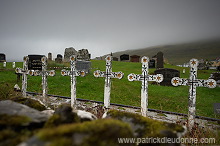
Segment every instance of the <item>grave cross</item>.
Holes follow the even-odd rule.
[[[111,84],[111,78],[115,78],[122,79],[124,74],[121,72],[112,72],[112,65],[111,60],[112,62],[112,57],[110,56],[108,56],[105,58],[106,62],[106,70],[105,72],[103,71],[98,70],[94,71],[94,76],[97,77],[105,77],[104,95],[104,107],[107,108],[108,108],[110,104],[110,100]]]
[[[205,80],[201,79],[197,79],[197,72],[198,60],[196,59],[191,59],[189,63],[190,65],[190,77],[191,78],[187,79],[176,77],[172,78],[171,82],[173,86],[177,86],[181,85],[190,86],[189,91],[189,96],[188,119],[188,126],[190,130],[194,127],[195,120],[195,116],[196,106],[195,108],[196,100],[196,87],[202,87],[215,88],[216,86],[216,81],[212,79]]]
[[[22,74],[22,96],[25,97],[26,97],[27,82],[27,76],[29,73],[28,67],[28,63],[29,59],[28,56],[25,56],[23,59],[23,69],[19,68],[16,68],[15,70],[16,74]]]
[[[38,70],[31,70],[29,73],[30,75],[35,76],[42,76],[42,89],[43,91],[42,96],[45,98],[47,95],[47,88],[48,90],[47,85],[47,76],[55,76],[55,70],[47,71],[47,59],[45,56],[41,58],[42,64],[42,71]]]
[[[79,72],[76,68],[76,57],[77,56],[73,55],[71,56],[70,57],[70,61],[71,69],[70,71],[66,70],[65,69],[61,70],[61,75],[63,76],[67,76],[67,75],[71,77],[71,107],[73,108],[77,108],[75,107],[76,101],[76,76],[80,76],[84,77],[86,73],[85,72],[84,70],[80,71]]]
[[[141,60],[142,64],[142,74],[140,75],[132,73],[128,75],[128,80],[131,81],[140,81],[142,82],[141,95],[141,112],[142,116],[146,116],[147,115],[148,99],[148,81],[154,81],[158,82],[158,83],[163,81],[163,76],[162,74],[150,75],[148,73],[148,68],[149,58],[145,56],[143,56]]]

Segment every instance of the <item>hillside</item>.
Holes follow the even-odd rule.
[[[165,59],[171,64],[177,65],[178,64],[182,64],[188,62],[191,58],[204,59],[213,60],[220,56],[220,39],[215,39],[217,40],[212,40],[196,42],[179,44],[165,45],[160,46],[156,46],[145,48],[129,50],[118,52],[114,52],[113,55],[114,57],[118,57],[123,54],[136,55],[143,56],[147,56],[151,58],[153,56],[157,54],[157,52],[162,51],[164,54]]]

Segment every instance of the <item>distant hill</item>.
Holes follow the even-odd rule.
[[[117,52],[113,53],[113,56],[116,57],[121,57],[119,56],[123,54],[136,55],[143,56],[147,56],[150,58],[155,55],[158,53],[156,52],[162,51],[164,54],[165,59],[171,64],[177,65],[178,64],[182,64],[187,62],[192,58],[200,59],[204,59],[213,60],[220,56],[220,39],[215,39],[217,40],[210,40],[194,42],[189,43],[177,44],[167,45],[155,46],[146,48],[129,50]]]

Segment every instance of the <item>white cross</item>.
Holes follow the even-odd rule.
[[[38,70],[33,70],[29,71],[29,74],[33,76],[42,76],[42,89],[43,91],[42,96],[45,98],[47,95],[47,76],[55,76],[55,70],[47,71],[47,56],[46,58],[45,56],[41,58],[42,66],[42,71]]]
[[[12,63],[12,68],[15,68],[16,66],[15,62]]]
[[[84,77],[85,75],[85,71],[81,70],[83,71],[80,71],[76,70],[76,57],[77,56],[74,55],[70,56],[70,58],[71,70],[69,71],[64,69],[61,71],[61,75],[63,76],[67,76],[67,75],[71,77],[71,107],[73,108],[77,108],[75,107],[76,101],[76,76],[80,76]]]
[[[142,82],[141,95],[141,112],[142,116],[146,116],[147,114],[148,108],[147,110],[148,104],[148,81],[154,81],[158,82],[158,83],[163,81],[163,75],[161,74],[154,75],[150,75],[148,74],[148,70],[149,58],[145,56],[143,56],[141,60],[142,64],[142,74],[140,75],[132,73],[128,75],[128,80],[131,81],[140,81]]]
[[[25,97],[26,97],[27,82],[27,74],[29,74],[28,65],[29,57],[27,56],[26,55],[23,59],[23,69],[21,68],[16,68],[15,71],[18,75],[18,73],[21,74],[22,74],[22,96]]]
[[[196,87],[202,87],[215,88],[216,86],[216,81],[212,79],[205,80],[201,79],[197,79],[197,72],[198,60],[196,59],[191,59],[189,63],[190,65],[190,78],[188,79],[176,77],[172,78],[171,82],[173,86],[177,86],[181,85],[190,86],[189,91],[189,99],[188,116],[188,126],[190,130],[194,127],[195,119],[195,114],[196,108],[195,103],[196,105]]]
[[[3,67],[6,68],[6,62],[3,62]]]
[[[108,56],[105,58],[106,62],[106,70],[105,72],[103,71],[98,70],[94,71],[94,76],[97,77],[105,77],[104,95],[104,107],[107,108],[108,108],[110,104],[110,100],[111,84],[111,78],[115,78],[122,79],[124,74],[121,72],[112,72],[112,64],[111,66],[112,57],[110,56]]]

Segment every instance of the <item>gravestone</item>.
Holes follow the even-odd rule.
[[[28,70],[42,70],[42,65],[41,58],[45,55],[28,55],[29,60],[28,63]]]
[[[105,77],[104,95],[104,106],[107,110],[110,104],[110,100],[111,84],[111,78],[115,78],[122,79],[124,74],[125,73],[119,72],[112,72],[112,55],[111,57],[110,55],[106,57],[106,71],[102,71],[98,70],[94,71],[94,76],[97,77]]]
[[[220,103],[214,103],[214,113],[220,115]]]
[[[153,59],[152,58],[149,62],[149,68],[155,68],[155,62],[157,62]]]
[[[78,51],[77,55],[77,59],[80,60],[89,61],[91,56],[91,54],[89,54],[88,49],[82,49]]]
[[[64,54],[64,62],[69,62],[70,57],[73,55],[77,55],[77,51],[72,47],[68,47],[70,48],[66,48]]]
[[[129,61],[130,59],[129,60],[129,55],[128,54],[124,54],[120,56],[120,61]]]
[[[12,68],[15,68],[16,66],[15,62],[12,63]]]
[[[220,72],[215,72],[211,74],[209,78],[210,79],[214,79],[219,85],[220,83]]]
[[[6,55],[2,53],[0,53],[0,62],[5,62],[6,60]]]
[[[189,63],[190,63],[190,75],[189,79],[182,78],[176,77],[174,77],[171,81],[172,85],[175,86],[183,85],[186,86],[190,86],[189,90],[188,107],[188,127],[190,130],[191,131],[195,124],[196,108],[196,87],[202,87],[215,88],[216,86],[216,81],[212,79],[205,80],[201,79],[197,79],[198,61],[197,59],[191,59]]]
[[[157,67],[158,69],[163,68],[164,68],[164,60],[163,53],[162,52],[158,52],[157,55]]]
[[[171,81],[173,77],[180,77],[180,71],[176,70],[177,69],[164,68],[163,69],[159,69],[154,71],[154,74],[162,74],[164,78],[162,82],[160,82],[160,85],[167,86],[172,86]]]
[[[90,71],[91,65],[91,61],[85,61],[77,60],[76,63],[76,69],[79,70],[83,70],[87,73],[91,72]]]
[[[149,75],[148,72],[149,72],[148,69],[149,58],[145,56],[143,56],[141,60],[142,64],[142,74],[140,75],[132,73],[128,75],[128,80],[131,81],[140,81],[142,82],[141,89],[141,112],[142,116],[147,116],[148,106],[148,81],[152,81],[161,82],[163,79],[163,75],[161,74],[153,75]]]
[[[118,58],[116,57],[112,57],[113,59],[113,61],[118,61]]]
[[[49,52],[48,55],[48,61],[52,61],[52,53]]]
[[[140,62],[140,56],[136,55],[132,55],[131,57],[130,55],[130,62]]]
[[[7,63],[5,62],[3,62],[3,67],[6,68]]]
[[[55,60],[56,63],[62,63],[63,59],[63,56],[61,54],[57,54],[57,58]]]

